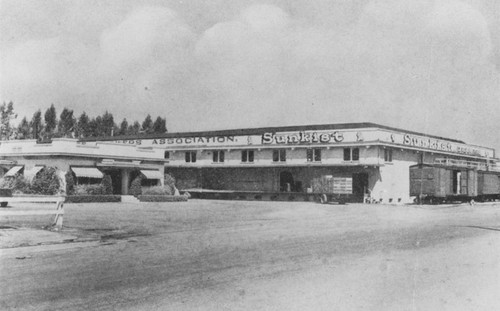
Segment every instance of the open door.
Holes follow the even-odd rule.
[[[352,180],[353,185],[352,183],[353,196],[357,203],[358,202],[363,202],[365,194],[366,193],[368,192],[369,178],[368,173],[356,173],[352,175],[353,179]]]
[[[280,172],[279,176],[280,192],[293,192],[294,190],[294,179],[292,173],[288,171],[282,171],[284,172]]]

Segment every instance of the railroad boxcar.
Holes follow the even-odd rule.
[[[416,197],[418,202],[429,203],[439,203],[460,201],[461,202],[492,200],[499,199],[500,187],[499,173],[480,171],[476,169],[470,168],[424,164],[410,167],[410,195]]]
[[[478,174],[478,194],[477,201],[492,201],[500,199],[500,173],[493,172],[480,171]]]

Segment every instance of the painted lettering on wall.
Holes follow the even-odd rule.
[[[180,145],[201,144],[214,143],[218,143],[235,142],[235,136],[214,136],[212,137],[192,137],[170,138],[148,139],[140,140],[142,139],[130,140],[120,140],[114,141],[115,143],[128,144],[140,145],[144,144],[159,145],[174,145],[172,144]]]
[[[423,137],[415,136],[408,134],[404,134],[403,144],[406,145],[423,148],[449,152],[471,155],[483,156],[481,150],[468,146],[460,145],[435,139]]]
[[[322,143],[343,142],[344,138],[343,134],[339,132],[325,133],[319,133],[315,132],[311,133],[299,132],[295,134],[281,134],[277,135],[273,133],[264,133],[262,136],[262,144],[295,144],[318,143]]]

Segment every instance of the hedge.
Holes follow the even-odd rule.
[[[121,196],[119,195],[69,195],[71,196],[66,196],[66,198],[65,202],[68,203],[83,203],[104,202],[121,202]]]
[[[188,201],[188,197],[183,195],[178,196],[168,195],[141,195],[137,196],[137,199],[142,202],[179,202]]]

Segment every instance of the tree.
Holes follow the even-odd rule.
[[[59,192],[60,183],[56,168],[52,167],[45,167],[34,179],[31,186],[32,191],[36,194],[53,195]]]
[[[68,170],[65,175],[66,189],[66,195],[73,195],[75,191],[75,181],[72,173],[71,170]]]
[[[127,134],[132,135],[139,134],[141,127],[140,123],[137,121],[136,121],[131,125],[129,125],[128,132]]]
[[[163,134],[163,133],[167,132],[166,123],[166,119],[162,118],[159,115],[152,126],[153,133]]]
[[[9,102],[7,105],[5,102],[0,106],[0,140],[8,140],[10,137],[12,133],[12,128],[10,124],[11,119],[14,119],[18,116],[14,113],[13,102]]]
[[[76,136],[81,138],[90,136],[89,122],[89,118],[85,112],[82,112],[82,113],[78,119],[76,127]]]
[[[42,118],[40,109],[34,113],[31,121],[30,122],[31,133],[32,132],[31,138],[36,139],[41,139],[41,134],[43,130]]]
[[[114,133],[113,133],[115,125],[113,115],[107,111],[106,110],[102,117],[102,127],[101,136],[113,136]]]
[[[152,133],[153,131],[153,122],[151,116],[148,114],[142,124],[142,130],[146,133]]]
[[[73,110],[70,110],[66,108],[64,108],[60,116],[58,126],[58,132],[61,136],[66,137],[72,137],[71,133],[75,130],[75,119],[73,115]]]
[[[120,135],[126,135],[128,132],[128,123],[125,117],[121,123],[120,122],[120,127],[117,134]]]
[[[56,127],[57,123],[57,121],[56,110],[53,104],[46,111],[44,115],[46,133],[50,136],[52,136],[52,134]]]
[[[18,138],[21,139],[30,139],[31,129],[29,122],[28,122],[26,117],[23,117],[23,118],[18,126]]]
[[[88,127],[89,135],[86,137],[95,137],[99,136],[99,123],[102,122],[95,119],[97,118],[93,118],[89,120]],[[100,119],[100,115],[98,118]]]
[[[133,180],[129,189],[129,194],[132,195],[137,196],[142,194],[142,179],[141,175],[139,175]]]
[[[109,174],[104,174],[101,184],[103,189],[103,194],[108,195],[113,194],[113,191],[112,180]]]

